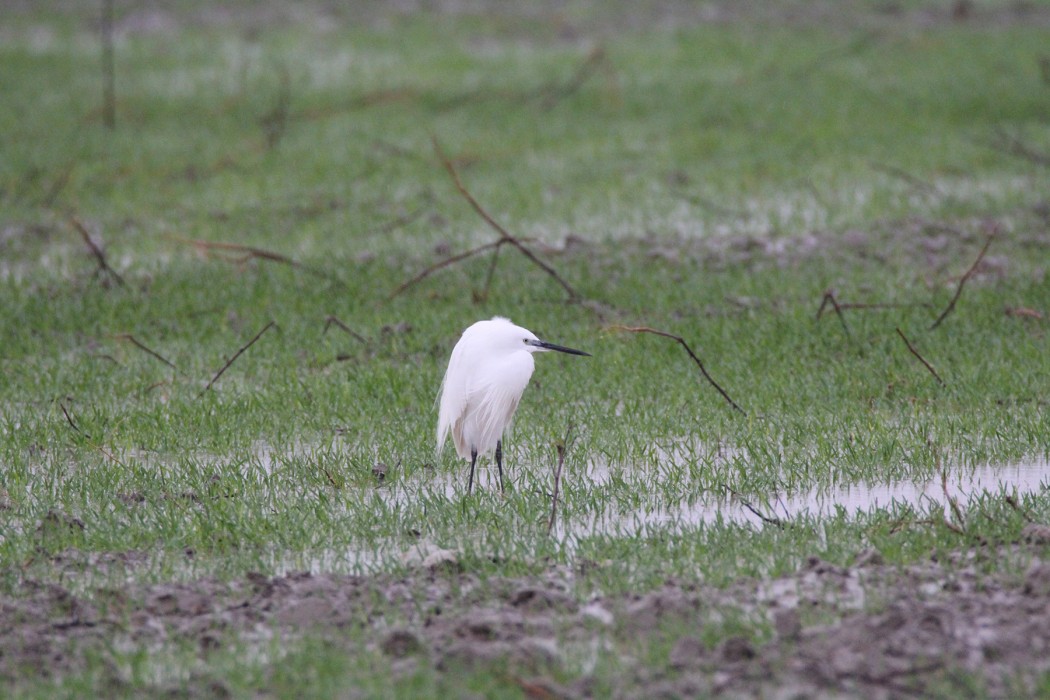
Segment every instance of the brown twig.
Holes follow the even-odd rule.
[[[141,350],[170,367],[171,368],[177,370],[176,365],[138,340],[132,334],[117,334],[114,339],[128,341]]]
[[[373,230],[375,233],[388,234],[400,228],[407,226],[415,221],[425,212],[432,201],[432,195],[428,190],[425,194],[425,201],[414,209],[379,226]]]
[[[47,190],[41,200],[41,207],[46,208],[51,208],[54,204],[60,194],[68,184],[71,178],[72,173],[76,165],[76,161],[70,161],[66,166],[58,175]]]
[[[484,221],[500,235],[502,241],[508,243],[514,247],[523,255],[556,281],[566,292],[570,301],[577,301],[580,297],[574,288],[570,285],[551,267],[540,259],[516,237],[512,235],[487,212],[464,186],[454,165],[445,153],[436,137],[432,135],[432,142],[435,152],[443,166],[450,176],[457,190]]]
[[[279,68],[279,84],[277,96],[274,106],[261,118],[260,123],[266,138],[267,149],[271,150],[276,147],[286,132],[289,119],[291,96],[291,82],[289,73],[286,65],[282,64]]]
[[[572,77],[562,86],[546,86],[538,92],[542,97],[541,108],[545,111],[549,111],[555,107],[558,102],[570,96],[579,90],[582,86],[598,68],[607,61],[604,49],[600,46],[591,50],[585,60],[581,63]]]
[[[841,308],[833,293],[830,290],[825,292],[821,303],[816,315],[817,321],[821,318],[825,307],[830,303],[836,314],[841,324],[847,339],[851,340],[852,337]]]
[[[840,302],[838,306],[842,310],[874,310],[889,309],[912,308],[930,308],[932,304],[925,302],[893,303],[856,303]]]
[[[322,335],[326,334],[330,327],[334,325],[360,342],[367,345],[369,343],[368,339],[356,332],[335,316],[333,315],[328,315],[325,319],[325,323]]]
[[[940,190],[933,185],[909,173],[903,169],[896,166],[874,162],[870,162],[872,169],[903,181],[911,186],[915,189],[932,196],[941,196]]]
[[[1008,134],[1004,129],[999,129],[996,133],[995,143],[992,144],[1001,151],[1028,161],[1034,164],[1044,167],[1050,167],[1050,154],[1037,151],[1026,144],[1018,137]]]
[[[773,525],[780,528],[784,528],[785,524],[782,520],[775,516],[768,516],[762,513],[749,502],[742,497],[741,494],[725,484],[722,484],[722,487],[735,498],[747,509],[765,523]]]
[[[947,481],[947,471],[942,467],[940,467],[942,490],[958,524],[960,530],[965,531],[966,524],[965,519],[959,506],[956,498],[949,493]],[[940,461],[938,456],[938,462]]]
[[[996,237],[997,229],[993,228],[977,257],[973,263],[960,279],[954,295],[948,305],[934,323],[930,326],[929,330],[936,329],[952,311],[961,295],[964,287],[967,282],[975,272],[987,252],[992,241]]]
[[[236,263],[242,264],[252,259],[259,259],[286,265],[303,271],[307,273],[334,283],[342,287],[346,286],[344,282],[333,275],[317,268],[302,263],[286,255],[272,251],[247,245],[226,242],[208,241],[197,239],[190,239],[178,236],[167,236],[172,240],[193,247],[207,255],[214,251],[225,251],[243,254],[239,257],[218,256],[222,259]]]
[[[672,339],[679,343],[687,352],[699,368],[703,375],[707,380],[735,410],[746,416],[747,414],[738,404],[731,399],[727,393],[709,374],[701,361],[691,348],[682,337],[663,331],[643,326],[637,327],[633,327],[618,325],[608,326],[608,330],[624,331],[634,333],[648,333]]]
[[[889,530],[890,534],[896,534],[905,530],[905,528],[914,525],[937,526],[942,526],[956,534],[966,536],[966,532],[959,527],[942,516],[940,519],[934,519],[928,518],[911,520],[903,519],[898,520]]]
[[[121,286],[126,286],[124,279],[109,265],[105,254],[102,250],[92,239],[85,226],[77,217],[73,216],[70,220],[71,225],[78,231],[89,250],[96,259],[99,270],[109,275]]]
[[[907,348],[926,368],[931,374],[940,384],[942,387],[946,385],[944,381],[928,361],[917,351],[909,340],[898,326],[896,329],[897,334],[901,337]]]
[[[1029,523],[1035,522],[1034,520],[1028,511],[1022,508],[1015,498],[1011,495],[1005,496],[1005,501],[1011,508],[1017,512]]]
[[[480,302],[484,302],[488,297],[491,284],[497,264],[501,247],[497,246],[493,252],[490,264],[486,275],[485,282],[480,293],[476,295],[476,301]]]
[[[466,259],[474,256],[491,249],[498,248],[507,242],[504,240],[495,241],[447,258],[425,269],[410,279],[400,285],[388,296],[388,300],[392,299],[423,280],[430,275],[439,270]]]
[[[266,332],[271,328],[277,325],[272,320],[264,327],[246,344],[239,349],[223,366],[212,378],[204,389],[200,393],[198,397],[203,396],[214,384],[229,367]]]
[[[569,445],[571,434],[574,426],[570,421],[565,436],[557,445],[558,460],[555,472],[552,498],[551,511],[548,522],[547,531],[548,538],[552,531],[556,518],[556,512],[559,494],[560,481],[566,453]]]
[[[68,423],[74,430],[74,431],[83,436],[90,439],[90,435],[80,429],[75,422],[63,402],[59,401],[60,408]]]

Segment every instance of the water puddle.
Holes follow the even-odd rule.
[[[633,510],[603,513],[585,522],[570,522],[562,527],[562,535],[579,536],[589,534],[624,534],[654,527],[683,527],[715,523],[760,525],[774,519],[785,521],[802,517],[828,517],[841,513],[852,516],[879,509],[906,506],[926,511],[936,508],[944,511],[946,517],[951,517],[949,498],[963,507],[978,495],[1003,493],[1018,496],[1050,489],[1050,462],[1042,459],[1005,465],[986,465],[948,472],[943,480],[940,474],[925,480],[870,484],[860,483],[817,488],[790,495],[772,493],[766,498],[733,494],[702,494],[687,502],[675,504],[661,503],[644,504]]]
[[[770,521],[857,515],[880,509],[911,507],[923,512],[942,510],[951,519],[951,499],[963,507],[982,494],[1026,495],[1050,489],[1050,461],[1044,456],[1009,464],[989,464],[972,467],[947,467],[945,479],[939,473],[925,479],[823,485],[798,491],[743,495],[716,489],[690,491],[690,478],[686,476],[676,492],[687,494],[675,500],[675,492],[653,487],[640,470],[623,467],[610,468],[599,461],[590,461],[573,475],[570,489],[563,480],[563,505],[556,529],[560,538],[573,539],[597,534],[632,536],[650,529],[686,529],[704,524],[762,525]],[[279,497],[299,469],[319,469],[346,461],[346,446],[337,442],[324,445],[294,444],[279,448],[262,443],[236,461],[207,455],[190,460],[199,468],[237,474],[246,481],[260,483]],[[458,501],[466,488],[466,465],[458,463],[417,470],[407,476],[397,467],[386,474],[384,483],[342,492],[346,508],[395,511],[431,500]],[[653,446],[654,462],[673,472],[688,462],[725,465],[741,453],[725,445],[710,446],[672,442]],[[545,495],[550,487],[550,474],[537,474],[511,467],[506,475],[517,492],[528,488]],[[479,465],[475,488],[488,492],[497,488],[494,468],[487,464]],[[359,567],[375,564],[371,557],[356,553],[351,557]],[[349,555],[345,551],[325,554],[343,560]],[[314,561],[309,567],[323,569],[326,561]]]

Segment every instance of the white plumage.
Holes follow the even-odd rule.
[[[514,324],[506,318],[496,317],[490,320],[480,321],[467,328],[453,349],[441,388],[437,434],[439,453],[451,432],[458,456],[472,462],[467,492],[471,490],[476,458],[495,449],[502,491],[501,437],[512,419],[521,397],[534,371],[533,353],[552,350],[579,355],[588,355],[583,352],[541,341],[530,331]]]

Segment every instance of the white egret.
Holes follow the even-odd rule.
[[[502,434],[511,421],[523,393],[534,370],[533,353],[553,350],[574,355],[591,356],[585,352],[542,341],[534,334],[501,316],[475,323],[466,329],[452,351],[441,389],[437,437],[439,454],[450,431],[459,457],[471,461],[468,495],[472,489],[474,471],[478,456],[486,454],[494,448],[501,493],[503,489],[502,468]]]

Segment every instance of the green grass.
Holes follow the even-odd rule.
[[[466,567],[482,576],[536,573],[549,563],[622,562],[588,569],[574,580],[577,592],[646,590],[671,575],[719,584],[794,571],[811,554],[845,564],[866,546],[901,564],[978,541],[1013,542],[1026,521],[997,495],[973,494],[966,537],[937,527],[897,528],[930,515],[905,506],[819,520],[801,517],[788,528],[676,521],[681,504],[722,497],[724,485],[763,504],[769,493],[929,478],[940,470],[1050,456],[1047,244],[1046,169],[993,147],[1002,131],[1046,151],[1050,91],[1038,72],[1047,31],[1018,24],[920,26],[859,7],[839,26],[736,22],[665,29],[636,27],[579,41],[561,40],[556,20],[491,16],[405,16],[374,26],[275,21],[252,32],[186,21],[156,35],[128,35],[117,44],[117,129],[101,126],[97,39],[77,13],[19,12],[0,43],[6,94],[0,109],[0,338],[0,454],[5,508],[0,509],[0,588],[57,575],[50,556],[66,552],[147,552],[144,563],[68,582],[85,591],[106,580],[160,581],[306,568],[359,572],[402,571],[402,554],[420,542],[459,550]],[[547,338],[592,352],[593,359],[541,357],[506,446],[512,492],[501,500],[487,472],[474,496],[464,497],[466,465],[433,451],[434,401],[451,345],[469,322],[503,314]],[[475,197],[514,234],[555,248],[543,258],[608,317],[565,300],[559,286],[510,249],[502,251],[487,299],[474,302],[488,272],[488,256],[447,268],[391,300],[397,285],[447,255],[495,238],[453,189],[429,144],[440,140]],[[681,334],[747,415],[732,410],[668,339],[611,331],[610,324],[647,325]],[[202,256],[186,239],[254,245],[294,258],[308,268]],[[309,692],[321,696],[346,676],[369,678],[368,664],[315,657],[306,642]],[[990,220],[1001,228],[986,260],[941,328],[928,329],[977,255]],[[545,536],[557,443],[572,424],[556,538]],[[834,316],[814,317],[828,288],[843,302],[902,304],[901,308],[847,311],[848,335]],[[69,217],[83,221],[127,284],[100,275]],[[567,84],[595,46],[605,53],[579,89],[546,103],[551,87]],[[234,353],[270,321],[276,322],[207,392],[203,387]],[[258,688],[258,668],[230,658],[230,685]],[[278,143],[268,147],[264,122],[283,102],[289,113]],[[1042,491],[1019,497],[1033,518],[1050,519],[1050,501]],[[896,336],[898,326],[945,379],[941,387]],[[364,344],[324,322],[332,314],[368,339]],[[305,681],[277,670],[274,695]],[[486,693],[493,678],[465,679],[461,688]],[[130,343],[126,333],[165,357],[175,370]],[[1042,320],[1006,315],[1019,306],[1040,311]],[[671,515],[663,526],[638,517],[662,510]],[[389,466],[381,487],[370,472],[377,461]],[[174,17],[194,17],[199,8],[187,2]]]

